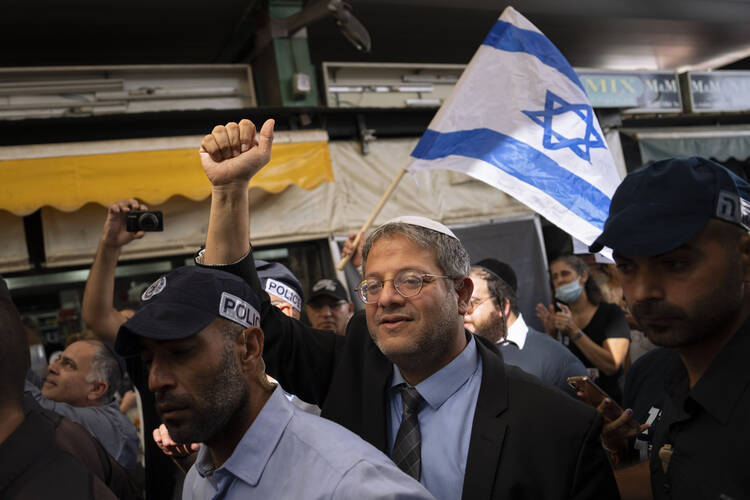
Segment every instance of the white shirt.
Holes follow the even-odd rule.
[[[501,345],[505,345],[508,343],[512,343],[518,346],[518,350],[522,350],[525,344],[527,335],[529,329],[520,313],[517,318],[508,328],[506,338],[498,340],[497,344]]]

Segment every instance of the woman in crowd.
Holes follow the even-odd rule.
[[[541,304],[537,304],[537,313],[544,326],[547,334],[560,337],[573,353],[589,368],[596,383],[616,401],[621,403],[622,393],[618,381],[630,345],[630,330],[625,316],[620,307],[603,301],[601,291],[593,278],[589,274],[587,265],[577,257],[571,255],[561,257],[552,262],[550,269],[551,282],[555,292],[555,304],[547,307]]]

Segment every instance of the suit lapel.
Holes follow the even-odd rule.
[[[369,342],[364,362],[364,372],[362,393],[364,418],[363,432],[361,437],[387,455],[388,453],[386,439],[386,415],[388,410],[386,386],[392,374],[393,365],[381,352],[373,342]]]
[[[508,408],[508,393],[503,361],[501,355],[491,347],[487,347],[481,337],[474,336],[482,361],[482,378],[473,422],[463,486],[462,499],[491,499],[504,438],[507,431],[507,423],[499,416]]]

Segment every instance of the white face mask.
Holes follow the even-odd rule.
[[[579,282],[577,280],[570,283],[565,284],[560,286],[555,289],[555,298],[560,301],[569,304],[574,302],[578,299],[582,292],[582,288]]]

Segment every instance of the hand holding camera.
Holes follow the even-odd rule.
[[[163,215],[161,211],[138,210],[126,213],[126,231],[131,233],[146,232],[158,232],[163,231]]]
[[[144,236],[144,232],[148,230],[163,230],[163,220],[160,212],[148,212],[148,207],[137,200],[132,199],[122,200],[109,206],[108,208],[102,236],[102,245],[118,248]]]

